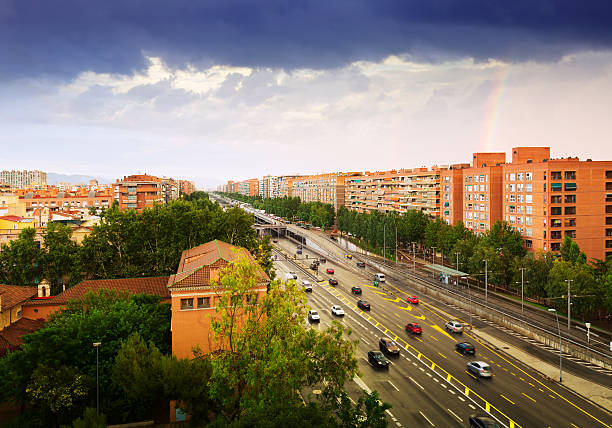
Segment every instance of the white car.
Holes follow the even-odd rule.
[[[486,362],[480,361],[468,362],[467,367],[468,371],[476,375],[476,376],[489,378],[492,377],[491,367]]]
[[[459,321],[453,320],[446,323],[445,326],[446,329],[453,333],[463,333],[464,329],[464,328],[463,324]]]
[[[308,313],[308,318],[310,322],[320,322],[320,317],[317,311],[315,310],[309,310]]]
[[[304,288],[304,291],[307,292],[312,292],[312,286],[310,282],[306,280],[302,280],[301,283],[301,284]]]
[[[333,305],[331,308],[331,311],[333,315],[338,316],[344,316],[344,312],[342,308],[341,307],[337,305]]]

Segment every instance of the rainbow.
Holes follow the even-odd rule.
[[[486,115],[484,121],[481,142],[482,151],[487,152],[492,152],[494,147],[494,140],[497,127],[498,118],[500,114],[501,107],[511,69],[512,67],[511,63],[498,63],[499,70],[496,73],[496,77],[494,81],[494,86],[487,100],[485,111]]]

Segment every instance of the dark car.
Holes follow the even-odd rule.
[[[326,263],[326,259],[324,258],[320,258],[319,261],[320,259],[320,263]]]
[[[359,261],[355,264],[358,266],[356,267],[365,268],[365,262],[361,261]]]
[[[318,270],[318,265],[313,262],[312,264],[311,262],[310,269],[312,270],[316,270],[314,271]]]
[[[388,338],[384,337],[379,339],[379,347],[382,352],[388,355],[398,356],[400,351],[400,349],[398,345],[392,340]]]
[[[302,249],[303,248],[301,244],[298,244],[297,247],[298,249]]]
[[[362,294],[362,291],[360,287],[354,286],[351,289],[351,293],[354,294],[358,295]]]
[[[493,419],[487,416],[479,415],[471,415],[469,419],[470,427],[475,428],[501,428],[501,426]]]
[[[273,243],[278,243],[278,240],[277,239],[273,239]]]
[[[388,368],[389,366],[389,360],[384,356],[382,352],[378,351],[369,351],[368,354],[368,359],[369,363],[376,367]]]
[[[296,253],[298,254],[302,254],[302,250],[301,249],[297,249]]]
[[[329,285],[333,286],[337,286],[338,285],[338,281],[335,279],[330,279],[328,280],[329,284]]]
[[[422,327],[417,323],[407,323],[405,327],[406,331],[411,333],[414,334],[422,334]]]
[[[357,306],[362,309],[364,310],[368,310],[369,311],[371,309],[370,304],[366,301],[360,300],[357,302]]]
[[[456,343],[456,350],[460,353],[465,355],[466,354],[474,355],[475,353],[475,346],[470,343],[466,342]]]

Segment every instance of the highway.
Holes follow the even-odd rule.
[[[382,399],[394,405],[391,411],[401,425],[410,426],[418,422],[424,426],[466,426],[470,414],[489,412],[506,426],[522,426],[579,427],[610,426],[610,415],[598,407],[559,386],[556,382],[544,380],[534,371],[508,356],[481,343],[467,331],[462,335],[446,333],[443,326],[448,320],[463,316],[426,299],[417,305],[408,304],[404,298],[412,293],[406,285],[387,281],[384,288],[372,286],[372,271],[356,267],[357,258],[346,259],[339,249],[326,246],[328,262],[321,265],[318,276],[322,281],[316,285],[308,303],[322,314],[321,324],[312,328],[323,328],[333,320],[330,310],[331,304],[341,304],[347,314],[341,321],[352,328],[354,337],[360,340],[357,351],[362,379],[369,388],[379,390]],[[378,339],[385,335],[395,340],[402,348],[402,355],[394,361],[388,372],[376,370],[369,365],[366,355],[368,350],[378,349]],[[305,247],[302,255],[296,255],[296,245],[286,239],[279,239],[276,246],[290,257],[299,257],[297,263],[306,268],[316,254]],[[492,379],[476,379],[466,371],[466,363],[471,360],[484,360],[492,366],[494,374]],[[372,304],[371,312],[362,311],[356,307],[357,298],[349,291],[355,284],[363,289],[363,298]],[[455,342],[467,340],[476,346],[476,357],[466,357],[454,351]],[[309,271],[297,271],[295,262],[281,260],[276,263],[280,278],[287,271],[296,271],[303,280]],[[408,321],[420,322],[424,330],[421,338],[405,333],[404,327]],[[339,281],[338,287],[332,287],[326,282],[331,276]],[[324,273],[329,266],[336,271],[332,276]]]

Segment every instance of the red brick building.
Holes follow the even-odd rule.
[[[119,204],[119,209],[123,210],[128,209],[135,209],[140,213],[146,208],[152,208],[156,203],[161,204],[165,203],[162,179],[157,177],[144,174],[145,175],[133,175],[125,177],[121,180],[117,180],[114,186],[114,198]]]

